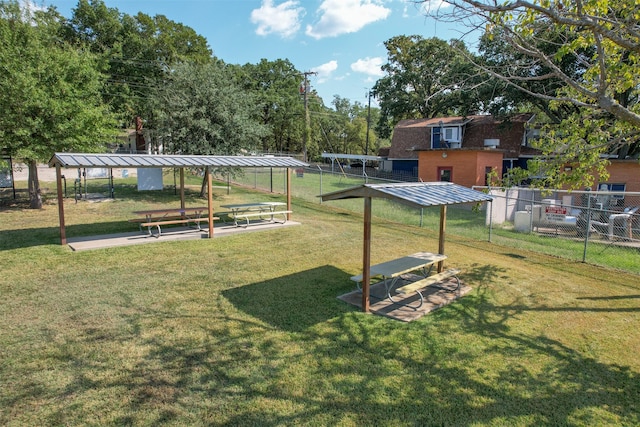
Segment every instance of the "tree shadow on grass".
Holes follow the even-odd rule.
[[[353,310],[345,304],[337,300],[337,296],[344,292],[350,285],[349,275],[343,271],[332,266],[325,265],[320,267],[279,277],[269,280],[223,291],[222,295],[226,298],[238,309],[279,329],[294,332],[303,331],[309,327]]]
[[[60,227],[37,227],[35,228],[25,228],[10,230],[4,230],[0,231],[0,251],[48,245],[60,245]],[[66,226],[66,234],[67,238],[99,235],[115,233],[132,232],[137,230],[137,226],[123,221],[114,221],[110,222],[103,222],[92,224],[84,224],[70,225]]]
[[[558,340],[515,330],[509,320],[525,311],[496,304],[489,283],[508,271],[489,265],[474,265],[465,272],[465,278],[477,291],[421,320],[407,324],[354,311],[334,297],[350,286],[348,275],[335,267],[324,266],[221,292],[225,298],[201,298],[195,312],[174,309],[121,297],[110,304],[120,304],[116,322],[90,323],[72,332],[52,331],[45,354],[50,376],[61,369],[65,386],[57,389],[34,373],[31,361],[14,366],[35,380],[1,402],[14,413],[34,408],[42,418],[43,400],[55,406],[43,415],[49,424],[72,424],[83,417],[95,418],[97,409],[105,424],[128,425],[133,424],[266,425],[637,425],[640,421],[640,375],[629,368],[596,360]],[[253,317],[238,315],[236,308]]]

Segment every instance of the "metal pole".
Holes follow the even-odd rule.
[[[371,244],[371,215],[372,197],[364,197],[364,228],[363,232],[364,236],[363,241],[363,262],[362,299],[361,303],[363,312],[369,312],[370,304],[370,266]]]
[[[489,202],[489,237],[488,241],[491,242],[492,240],[492,210],[493,206],[492,201],[491,199]]]
[[[587,216],[585,234],[585,239],[583,253],[583,257],[582,262],[586,262],[587,249],[588,245],[589,237],[591,226],[591,196],[592,195],[588,194],[587,203]]]
[[[533,232],[533,217],[534,213],[535,195],[535,190],[532,190],[531,199],[531,209],[529,219],[529,231],[530,233]]]
[[[67,241],[66,234],[66,230],[64,214],[64,201],[62,192],[61,181],[62,181],[61,168],[59,164],[56,164],[56,175],[57,191],[58,207],[59,223],[60,239],[61,245],[66,245]]]
[[[368,108],[367,121],[366,142],[365,151],[365,155],[368,155],[369,149],[369,139],[370,119],[370,114],[371,110],[370,109],[372,92],[370,90],[368,93]],[[364,159],[363,161],[363,172],[364,170]]]
[[[322,168],[318,165],[319,173],[320,177],[320,181],[319,186],[320,184],[320,190],[319,194],[323,194],[323,172]],[[322,204],[322,198],[320,198],[320,204]]]

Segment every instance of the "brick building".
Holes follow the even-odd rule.
[[[488,115],[405,120],[400,122],[394,130],[389,155],[394,171],[406,171],[415,170],[418,178],[424,181],[438,181],[445,180],[469,187],[476,185],[486,185],[487,173],[494,171],[499,177],[508,169],[517,166],[526,166],[526,161],[536,155],[537,151],[529,147],[529,138],[536,136],[529,128],[533,118],[533,114],[519,114],[504,122]]]

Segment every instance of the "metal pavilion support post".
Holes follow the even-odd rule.
[[[213,238],[214,236],[213,208],[212,181],[212,175],[209,166],[206,170],[207,178],[207,186],[208,208],[208,221],[209,227],[208,225],[209,238]]]
[[[59,219],[60,237],[61,245],[66,245],[67,241],[66,236],[66,231],[64,213],[64,202],[62,188],[62,181],[61,168],[59,164],[56,164],[56,175],[57,187],[58,209]]]
[[[291,197],[292,199],[291,191],[292,193],[291,184],[291,168],[286,168],[286,195],[287,210],[290,211],[292,210]],[[287,216],[287,220],[291,220],[291,214],[290,212],[286,214]]]
[[[363,250],[363,264],[362,287],[362,311],[368,313],[370,310],[370,267],[371,245],[371,238],[372,198],[370,197],[364,197],[364,227]]]
[[[180,167],[180,191],[181,209],[185,209],[185,184],[184,171],[184,167]]]
[[[440,205],[440,215],[439,238],[439,250],[438,248],[439,253],[444,255],[445,251],[446,222],[447,205]],[[439,261],[437,267],[437,272],[440,273],[443,269],[443,265],[444,261]]]

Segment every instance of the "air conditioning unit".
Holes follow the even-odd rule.
[[[457,141],[453,142],[450,142],[448,143],[449,147],[453,149],[456,148],[461,148],[461,142]]]
[[[485,139],[484,142],[484,147],[491,148],[495,148],[499,146],[500,142],[500,140],[498,139]]]

